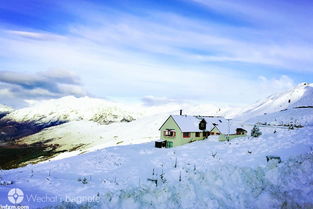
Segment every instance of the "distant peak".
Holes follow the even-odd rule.
[[[303,82],[300,83],[296,86],[299,87],[304,87],[308,86],[313,87],[313,83]]]

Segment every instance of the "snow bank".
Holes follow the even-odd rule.
[[[242,168],[231,165],[227,165],[217,166],[203,171],[199,171],[192,169],[184,169],[181,180],[167,181],[166,176],[164,183],[161,182],[158,186],[145,184],[115,192],[106,193],[101,196],[102,198],[100,203],[94,204],[103,208],[172,208],[254,208],[308,208],[313,206],[313,201],[312,197],[313,191],[313,176],[311,175],[313,171],[313,155],[310,154],[291,159],[279,165],[273,165],[269,164],[264,168],[259,168],[253,169],[244,167]]]
[[[280,164],[274,163],[269,163],[264,167],[252,168],[244,167],[240,167],[228,164],[224,164],[213,167],[209,167],[204,170],[199,170],[191,166],[187,167],[176,167],[178,175],[174,178],[168,178],[166,172],[163,177],[157,176],[158,183],[156,186],[153,182],[143,181],[137,184],[107,192],[106,189],[101,190],[97,190],[95,201],[87,202],[65,202],[57,204],[55,207],[60,208],[109,208],[113,209],[118,208],[132,209],[143,208],[167,209],[186,208],[198,209],[207,208],[257,208],[261,209],[268,208],[311,208],[313,205],[312,193],[313,195],[313,176],[311,175],[313,171],[313,154],[306,154],[290,159]],[[117,183],[114,183],[117,188]]]

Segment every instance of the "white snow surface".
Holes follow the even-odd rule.
[[[215,124],[219,130],[223,133],[227,134],[229,130],[231,133],[235,133],[236,128],[234,124],[232,122],[228,122],[224,117],[218,117],[200,116],[180,115],[172,115],[172,117],[179,127],[182,132],[199,132],[203,131],[199,129],[199,124],[202,119],[204,119],[207,123],[206,127],[207,126],[206,130],[209,131],[213,129]]]
[[[299,85],[292,89],[283,93],[278,94],[267,97],[267,98],[245,108],[233,115],[232,116],[239,119],[246,120],[256,116],[272,113],[287,109],[291,109],[296,107],[307,106],[313,106],[313,84],[304,83],[300,83]]]
[[[101,99],[86,97],[77,98],[72,96],[68,96],[58,99],[46,100],[39,102],[32,106],[16,110],[5,116],[4,119],[12,120],[18,122],[34,122],[39,124],[44,123],[49,123],[57,121],[65,121],[63,122],[83,120],[99,122],[101,124],[106,124],[114,122],[119,122],[124,119],[131,120],[137,117],[138,113],[132,112],[126,109],[126,106],[123,107],[122,105],[111,102]]]
[[[3,113],[8,113],[13,111],[13,108],[10,107],[5,105],[0,104],[0,114]]]
[[[91,121],[73,121],[60,125],[47,128],[40,132],[21,139],[18,143],[25,144],[30,144],[49,139],[50,141],[46,144],[59,144],[60,146],[58,150],[70,149],[78,146],[83,145],[79,150],[71,154],[62,154],[56,158],[58,159],[75,155],[83,152],[87,152],[106,147],[121,145],[142,143],[154,141],[160,137],[159,129],[162,124],[167,118],[167,114],[161,114],[159,115],[147,116],[128,123],[113,123],[108,125],[104,125]]]
[[[293,109],[288,109],[281,111],[268,114],[251,118],[246,122],[249,123],[254,123],[252,124],[258,123],[274,125],[291,125],[291,124],[295,125],[308,126],[312,126],[313,124],[313,108],[297,108]]]
[[[91,121],[74,121],[44,129],[40,132],[23,138],[17,142],[21,144],[31,144],[44,141],[45,140],[50,140],[45,144],[58,144],[59,146],[56,150],[70,150],[73,148],[80,146],[80,148],[71,153],[60,154],[56,159],[68,157],[82,153],[92,151],[106,147],[132,144],[136,144],[154,141],[160,139],[160,134],[159,129],[169,116],[165,113],[163,114],[153,115],[140,118],[128,123],[113,123],[108,125],[104,125]],[[193,131],[195,130],[186,129],[186,120],[180,120],[187,117],[187,121],[194,123],[192,127],[198,129],[200,120],[193,116],[186,116],[172,115],[182,127],[183,131]],[[216,117],[212,118],[206,117],[208,121],[208,130],[214,126],[210,123],[215,122],[222,133],[228,133],[228,122],[224,118]],[[231,133],[235,132],[236,128],[243,127],[243,124],[231,120],[229,125]]]
[[[1,171],[0,175],[3,181],[13,181],[14,183],[1,188],[0,193],[0,202],[4,204],[8,203],[6,195],[10,188],[19,188],[23,190],[25,199],[23,203],[32,207],[57,206],[67,207],[116,208],[272,208],[279,208],[283,207],[292,208],[298,207],[307,208],[312,206],[313,182],[313,127],[309,127],[293,130],[260,127],[263,133],[260,138],[241,137],[228,142],[218,142],[215,137],[170,149],[162,149],[154,148],[154,142],[141,144],[109,147],[100,150],[69,158],[33,165],[11,170]],[[267,162],[266,155],[281,156],[282,164],[274,160]],[[40,197],[51,197],[50,201],[35,201],[30,199],[30,195]],[[158,180],[158,186],[147,179]]]

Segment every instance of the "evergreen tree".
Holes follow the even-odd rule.
[[[251,131],[251,136],[253,137],[257,137],[261,135],[262,135],[262,133],[259,128],[259,126],[258,128],[255,124],[253,128]]]

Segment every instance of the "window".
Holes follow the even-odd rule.
[[[185,138],[189,138],[190,136],[190,132],[183,132],[183,137]]]
[[[164,132],[164,136],[169,137],[175,137],[176,136],[176,132],[173,130],[165,130]]]
[[[200,137],[201,132],[200,134],[200,132],[196,132],[195,135],[195,137]]]

